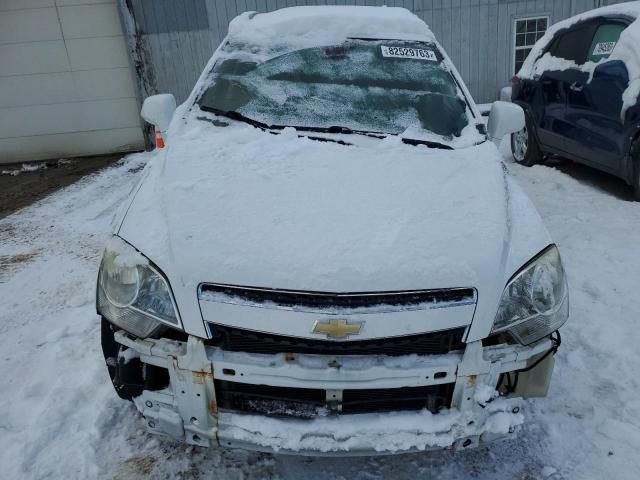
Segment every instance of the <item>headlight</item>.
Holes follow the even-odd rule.
[[[97,308],[101,315],[120,327],[136,336],[144,338],[150,336],[164,325],[169,325],[175,328],[181,328],[180,318],[168,283],[162,274],[150,264],[148,260],[132,247],[117,237],[112,237],[107,244],[98,275]]]
[[[493,327],[492,333],[507,331],[513,335],[517,341],[524,345],[530,344],[557,330],[566,322],[569,312],[568,290],[565,274],[558,250],[555,246],[550,246],[517,273],[508,283],[503,293]]]

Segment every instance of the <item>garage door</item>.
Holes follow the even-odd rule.
[[[139,149],[144,146],[133,80],[130,69],[126,46],[115,0],[0,0],[0,163],[107,153]]]

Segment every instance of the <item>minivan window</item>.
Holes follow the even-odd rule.
[[[567,31],[556,38],[551,47],[550,52],[552,56],[574,62],[578,65],[584,64],[587,59],[587,54],[592,41],[596,25],[591,22],[572,27]]]
[[[603,59],[609,58],[619,39],[622,32],[626,29],[626,25],[618,22],[611,22],[601,24],[598,26],[589,50],[588,61],[597,62]]]
[[[228,52],[228,58],[218,63],[212,72],[211,83],[198,102],[200,109],[228,113],[232,112],[250,120],[273,127],[326,128],[340,127],[344,129],[397,135],[404,134],[407,138],[420,140],[422,131],[446,138],[459,137],[469,121],[465,98],[436,44],[423,42],[354,40],[341,45],[300,49],[265,60],[251,55],[251,50],[242,45]]]

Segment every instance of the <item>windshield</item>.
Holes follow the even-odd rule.
[[[302,128],[327,129],[338,127],[349,130],[401,135],[408,138],[437,137],[452,139],[461,135],[464,128],[469,124],[468,107],[464,97],[435,44],[420,42],[350,40],[337,46],[302,49],[280,55],[264,61],[253,59],[247,51],[226,52],[227,58],[218,61],[213,70],[209,86],[197,102],[202,109],[220,113],[233,112],[244,118],[271,127],[293,126]]]

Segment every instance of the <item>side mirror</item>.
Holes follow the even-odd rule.
[[[176,109],[176,102],[175,97],[171,94],[160,94],[158,95],[150,96],[144,100],[141,112],[141,117],[147,122],[153,125],[161,132],[165,132],[168,128],[172,118]]]
[[[495,101],[492,106],[489,117],[487,129],[489,139],[498,146],[506,135],[522,130],[525,126],[525,117],[523,109],[516,104],[502,101]]]

